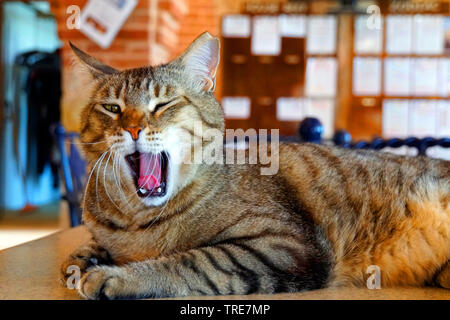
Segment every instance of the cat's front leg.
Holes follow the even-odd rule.
[[[112,263],[111,259],[107,251],[100,246],[93,240],[80,247],[73,252],[64,262],[61,266],[61,280],[65,286],[67,283],[67,279],[73,275],[76,268],[80,273],[82,277],[87,271],[90,268],[97,265],[103,265]]]
[[[194,249],[187,252],[167,257],[131,263],[121,266],[100,266],[92,268],[81,280],[79,292],[84,297],[90,299],[105,299],[189,296],[289,292],[305,289],[320,288],[324,281],[323,274],[317,276],[314,271],[319,270],[321,261],[311,261],[301,246],[272,246],[266,243],[257,244],[234,243]],[[313,265],[315,270],[308,269]]]

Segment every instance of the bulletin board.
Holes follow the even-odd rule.
[[[442,1],[415,2],[407,1],[387,1],[381,8],[381,28],[369,28],[367,22],[368,16],[355,16],[354,21],[352,101],[348,122],[350,132],[355,136],[365,136],[403,137],[412,136],[423,137],[427,136],[438,137],[450,136],[450,14],[448,4]]]
[[[247,2],[240,15],[225,15],[222,20],[223,54],[223,103],[227,128],[279,128],[282,135],[295,135],[299,123],[304,117],[311,116],[318,118],[325,126],[325,138],[331,138],[336,128],[349,130],[355,139],[369,139],[376,136],[392,137],[415,136],[450,136],[450,20],[449,3],[444,1],[420,1],[394,0],[390,1],[371,1],[379,6],[381,15],[381,27],[377,30],[367,30],[367,15],[351,15],[353,29],[348,34],[350,46],[343,51],[354,60],[350,65],[350,77],[340,77],[337,52],[340,16],[312,8],[313,1],[278,3]],[[338,128],[333,127],[339,111],[345,118],[345,125]],[[337,90],[337,84],[350,81],[348,93]],[[337,105],[338,96],[348,95],[344,107]]]
[[[293,3],[286,5],[274,3],[263,4],[259,3],[252,4],[248,3],[240,15],[226,15],[222,18],[223,68],[223,74],[224,80],[222,90],[222,103],[225,112],[227,128],[258,129],[280,129],[280,135],[295,135],[299,122],[303,117],[302,98],[305,92],[306,50],[305,27],[308,6],[301,3]]]

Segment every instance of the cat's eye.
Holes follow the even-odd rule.
[[[119,114],[121,113],[121,109],[120,106],[113,104],[103,104],[103,108],[106,110],[115,114]]]
[[[156,112],[166,106],[172,102],[173,101],[168,101],[160,103],[159,103],[155,105],[153,112]]]

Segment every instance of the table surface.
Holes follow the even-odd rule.
[[[83,226],[59,232],[41,239],[33,241],[14,247],[0,251],[0,299],[80,299],[76,291],[63,287],[59,280],[59,268],[64,259],[77,247],[89,239],[89,234]],[[394,288],[375,290],[371,290],[363,288],[343,288],[341,289],[327,289],[291,294],[207,297],[206,299],[440,299],[450,300],[450,290],[434,288]],[[193,299],[205,299],[204,297],[196,297]]]

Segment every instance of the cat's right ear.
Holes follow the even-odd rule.
[[[183,67],[196,85],[202,90],[209,92],[214,91],[216,80],[216,75],[220,57],[220,40],[207,32],[205,32],[196,39],[193,42],[185,52],[173,62]]]
[[[104,75],[118,73],[119,71],[113,68],[102,63],[96,59],[81,50],[75,46],[70,42],[69,43],[77,59],[84,68],[88,70],[94,79],[96,79]]]

